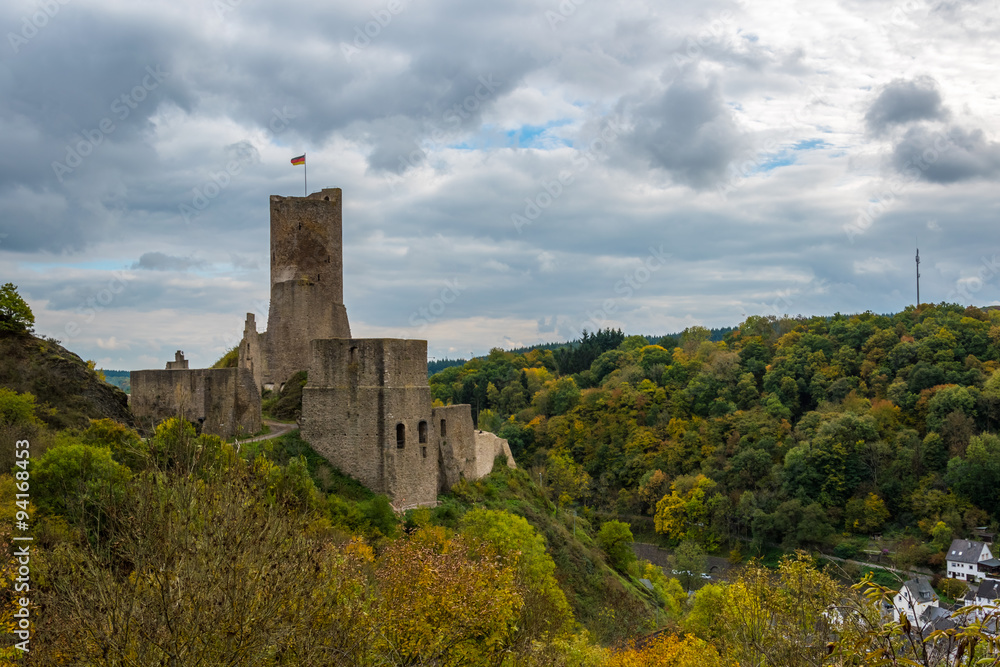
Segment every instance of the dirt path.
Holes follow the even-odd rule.
[[[271,431],[266,434],[246,439],[241,440],[233,444],[238,444],[261,441],[280,437],[290,432],[299,428],[297,423],[287,423],[265,420],[264,423],[271,427]]]

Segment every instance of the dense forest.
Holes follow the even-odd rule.
[[[995,433],[1000,418],[1000,311],[945,304],[910,308],[898,314],[794,318],[752,317],[714,343],[708,330],[695,327],[651,345],[646,337],[608,330],[587,334],[575,346],[517,354],[501,351],[440,372],[430,379],[434,398],[445,403],[470,402],[479,426],[508,439],[519,463],[542,473],[564,504],[581,504],[619,514],[654,516],[657,530],[676,542],[691,539],[707,550],[744,543],[756,554],[767,544],[829,549],[840,555],[853,555],[875,534],[889,541],[897,563],[939,566],[952,537],[971,536],[977,528],[995,527],[1000,514],[1000,439]]]
[[[716,341],[699,327],[656,341],[605,329],[560,348],[493,353],[435,374],[430,384],[437,402],[471,402],[480,426],[509,438],[520,468],[512,471],[501,460],[485,479],[459,482],[432,507],[398,513],[388,501],[333,468],[294,432],[270,441],[234,443],[200,433],[177,417],[166,421],[148,438],[106,417],[68,427],[31,393],[0,386],[0,608],[2,665],[464,665],[521,666],[925,665],[994,664],[1000,650],[989,625],[961,623],[934,632],[884,616],[894,593],[854,569],[815,559],[798,546],[847,553],[882,533],[898,566],[937,565],[949,538],[996,525],[1000,440],[992,434],[1000,405],[1000,313],[941,304],[892,315],[794,319],[751,318]],[[673,552],[666,570],[634,556],[633,531],[649,524]],[[703,580],[706,552],[724,553],[732,567],[723,579]],[[49,349],[21,331],[23,348]],[[20,633],[30,632],[30,653],[17,648]],[[22,547],[30,536],[28,565]]]

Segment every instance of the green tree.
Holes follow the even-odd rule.
[[[479,412],[477,426],[479,430],[486,431],[493,433],[497,433],[503,424],[501,416],[491,409],[484,409]]]
[[[941,592],[948,597],[957,600],[968,592],[968,584],[961,580],[952,578],[944,578],[939,585]]]
[[[39,421],[35,415],[35,396],[30,393],[19,393],[5,387],[0,387],[0,426],[19,427],[27,428],[37,425]]]
[[[939,551],[945,550],[952,540],[952,529],[942,521],[938,521],[934,526],[931,532],[932,538],[932,546]]]
[[[33,330],[35,320],[31,309],[17,291],[17,286],[9,282],[0,287],[0,332],[4,331],[16,333],[25,333]]]
[[[91,421],[90,426],[80,434],[80,440],[86,445],[110,448],[114,460],[135,471],[145,468],[149,463],[149,449],[137,432],[124,425],[106,418]]]
[[[632,546],[634,539],[629,524],[617,521],[610,521],[602,524],[597,536],[597,542],[607,555],[611,565],[617,569],[624,571],[635,558]]]
[[[14,443],[19,440],[33,439],[41,424],[35,413],[36,407],[35,396],[29,393],[22,394],[4,387],[0,387],[0,474],[10,471],[15,462],[15,450]],[[37,448],[33,448],[32,456],[37,456],[41,453]]]
[[[561,506],[565,506],[587,495],[591,482],[590,476],[583,468],[564,453],[549,452],[546,464],[546,481],[552,490],[557,503]]]
[[[978,436],[973,436],[967,449],[965,458],[952,458],[947,465],[946,480],[958,493],[974,500],[977,505],[995,515],[1000,511],[1000,437],[993,434],[985,433]]]
[[[669,558],[670,565],[686,589],[690,590],[695,580],[706,571],[707,563],[707,557],[696,541],[690,540],[684,540]]]
[[[130,472],[127,468],[114,461],[110,449],[76,443],[57,446],[47,451],[37,462],[31,474],[32,499],[44,512],[63,516],[72,521],[84,525],[92,531],[91,537],[96,538],[107,529],[107,515],[124,501]]]

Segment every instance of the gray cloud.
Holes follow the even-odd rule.
[[[131,269],[138,269],[160,271],[186,271],[193,268],[198,269],[203,269],[209,267],[206,261],[189,257],[180,257],[167,255],[161,252],[149,252],[142,255],[139,260],[131,265]]]
[[[865,115],[865,121],[869,130],[875,134],[882,134],[891,127],[921,120],[944,120],[948,115],[947,109],[943,106],[942,99],[935,80],[928,76],[919,76],[912,80],[895,79],[883,88]]]
[[[1000,143],[990,141],[980,129],[969,131],[954,126],[947,131],[935,131],[927,127],[920,126],[909,129],[895,147],[892,157],[893,165],[902,173],[916,176],[922,180],[935,183],[946,184],[977,179],[996,179],[1000,173]]]
[[[729,164],[746,146],[746,142],[722,96],[718,81],[714,79],[704,82],[696,81],[693,76],[685,75],[674,81],[662,91],[654,91],[645,98],[627,98],[622,106],[634,120],[634,129],[629,138],[631,150],[647,157],[649,166],[667,171],[675,181],[698,189],[712,187],[724,177]]]

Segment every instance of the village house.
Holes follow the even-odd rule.
[[[999,561],[992,569],[988,563],[995,560],[988,546],[983,542],[959,539],[954,539],[948,551],[946,558],[947,564],[947,577],[974,582],[978,581],[985,576],[984,571],[989,572],[1000,566]]]
[[[929,617],[928,608],[939,606],[939,599],[926,577],[917,577],[917,578],[906,581],[893,600],[894,610],[894,620],[898,622],[904,615],[909,618],[910,622],[916,625],[924,625],[924,619]]]

